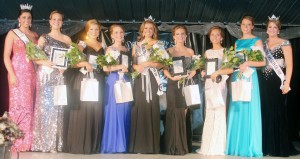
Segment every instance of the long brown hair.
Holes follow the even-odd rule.
[[[158,29],[156,25],[153,21],[149,20],[145,20],[141,25],[139,31],[139,35],[137,39],[139,40],[137,41],[142,41],[144,39],[143,32],[146,24],[152,24],[154,29],[153,31],[154,31],[152,38],[155,40],[159,39],[158,38]]]

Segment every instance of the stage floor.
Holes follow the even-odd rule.
[[[178,156],[159,154],[104,154],[82,155],[78,154],[60,153],[53,153],[31,152],[21,152],[19,158],[20,159],[249,159],[249,157],[224,156],[206,156],[195,153],[190,153],[183,156]],[[294,142],[295,147],[300,151],[300,142]],[[193,148],[199,148],[200,144],[196,142],[193,142]],[[300,154],[298,155],[289,157],[289,159],[300,159]],[[264,157],[261,159],[281,159],[278,157]],[[17,159],[17,154],[13,153],[11,159]]]
[[[20,153],[19,159],[240,159],[244,158],[245,159],[250,159],[246,157],[225,156],[204,156],[199,154],[193,153],[195,154],[189,154],[182,156],[178,156],[166,155],[158,154],[154,155],[150,154],[103,154],[85,155],[81,155],[62,153],[56,153],[58,154],[52,153],[31,152],[22,152],[24,153]],[[279,159],[279,157],[263,157],[263,159]],[[300,155],[295,156],[289,157],[291,159],[299,159]],[[11,159],[17,159],[16,153],[15,155],[14,153]]]

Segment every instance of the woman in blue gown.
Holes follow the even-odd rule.
[[[125,81],[128,82],[129,78],[124,73],[128,72],[128,66],[121,64],[110,66],[104,66],[103,70],[109,74],[106,80],[105,89],[104,126],[102,141],[101,146],[101,153],[120,153],[127,152],[127,148],[129,140],[130,132],[130,126],[131,110],[132,102],[116,103],[114,91],[114,85],[119,79],[123,78],[119,76],[123,76]],[[124,29],[119,25],[114,24],[110,28],[110,33],[112,40],[113,44],[106,50],[106,53],[118,52],[120,57],[122,55],[127,55],[129,58],[130,52],[121,44],[124,40]]]
[[[242,73],[242,79],[251,80],[252,82],[251,98],[250,102],[232,101],[232,97],[231,95],[228,116],[228,126],[227,133],[226,154],[229,155],[241,156],[252,157],[262,157],[262,134],[261,109],[260,94],[256,69],[256,67],[260,67],[265,66],[266,63],[265,60],[260,62],[248,61],[245,62],[239,66],[239,70],[234,70],[232,77],[232,82],[238,81],[238,75]],[[242,38],[237,40],[235,44],[236,52],[244,49],[250,50],[252,46],[255,46],[263,48],[263,44],[260,38],[256,37],[251,33],[254,27],[254,18],[250,16],[244,16],[241,23]],[[248,79],[245,73],[252,70],[253,72]]]

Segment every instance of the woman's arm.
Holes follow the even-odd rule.
[[[4,52],[3,57],[5,66],[8,72],[8,76],[9,76],[8,80],[9,84],[14,85],[18,84],[17,83],[17,81],[15,73],[13,69],[11,60],[10,56],[11,58],[12,46],[13,48],[14,33],[11,31],[9,31],[5,39]]]
[[[122,70],[122,72],[128,72],[128,71],[127,67],[121,64],[120,65],[106,66],[103,67],[103,71],[108,72],[117,71],[118,70]],[[109,48],[106,50],[106,54],[112,50],[113,49]]]
[[[242,64],[239,66],[240,69],[243,73],[247,68],[248,66],[257,67],[262,67],[266,65],[266,61],[264,57],[263,60],[264,61],[246,61]],[[255,46],[259,46],[259,47],[263,48],[263,44],[261,40],[259,40],[257,41]]]
[[[290,84],[293,68],[293,60],[292,49],[290,45],[286,46],[282,46],[283,54],[284,54],[284,58],[286,65],[286,79],[284,83],[284,88],[282,89],[282,93],[284,94],[288,93],[288,92],[290,88]]]

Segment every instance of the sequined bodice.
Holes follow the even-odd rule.
[[[53,47],[64,48],[69,48],[69,46],[65,43],[64,43],[61,41],[59,41],[51,37],[47,34],[43,37],[45,38],[45,43],[44,50],[48,57],[50,57],[51,52],[51,48]]]
[[[267,52],[268,50],[268,53],[272,54],[273,57],[276,61],[280,67],[283,71],[284,73],[285,65],[284,56],[282,48],[282,46],[286,46],[290,45],[290,42],[287,40],[283,42],[279,45],[271,49],[270,50],[267,46],[268,41],[267,40],[264,44],[264,48],[266,51]],[[267,66],[264,68],[263,73],[264,76],[267,80],[268,78],[268,77],[274,73],[276,73],[273,70],[272,66],[270,65],[268,61],[267,62]]]

